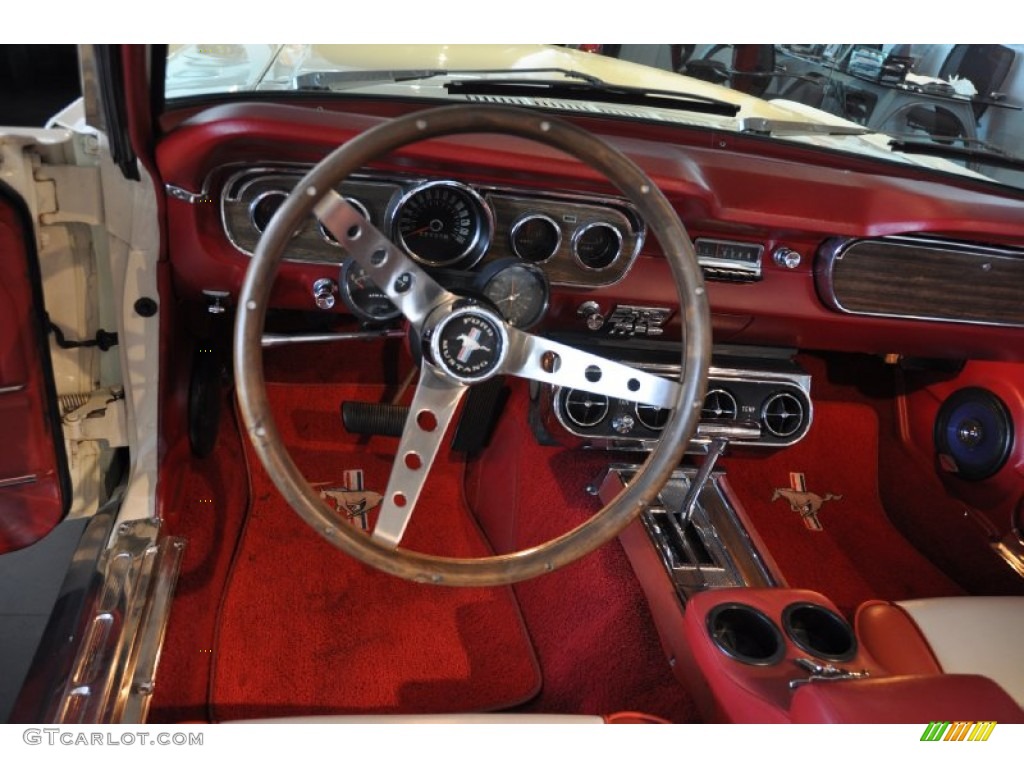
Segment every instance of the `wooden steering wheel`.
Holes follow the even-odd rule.
[[[678,465],[699,421],[711,349],[709,310],[695,250],[673,208],[643,171],[618,151],[582,128],[544,114],[507,107],[448,106],[396,118],[364,133],[335,150],[303,177],[271,222],[256,249],[241,290],[234,340],[234,365],[240,409],[247,433],[269,476],[298,515],[334,546],[372,567],[409,580],[453,586],[509,585],[567,565],[613,538],[651,502]],[[676,284],[683,326],[682,380],[675,382],[515,328],[491,307],[449,292],[356,211],[335,190],[344,179],[377,158],[413,142],[465,132],[511,134],[556,147],[604,174],[635,206],[660,243]],[[270,412],[263,374],[261,337],[273,280],[291,236],[312,211],[404,315],[425,350],[420,375],[376,525],[371,535],[340,522],[299,471],[283,444]],[[673,409],[660,440],[629,485],[617,497],[582,524],[560,536],[529,549],[481,558],[453,558],[414,552],[399,545],[448,426],[469,385],[508,374],[537,381]]]

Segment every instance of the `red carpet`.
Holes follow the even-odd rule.
[[[531,712],[559,712],[603,715],[628,710],[645,712],[675,723],[696,722],[697,708],[685,689],[673,676],[645,598],[619,541],[612,541],[568,567],[514,586],[543,669],[544,681],[540,695],[520,709]],[[467,491],[479,513],[484,527],[497,548],[524,548],[556,536],[581,523],[601,506],[585,489],[619,454],[538,446],[527,425],[524,385],[514,391],[491,445],[471,467]]]
[[[510,589],[457,589],[413,584],[366,568],[326,543],[288,508],[246,446],[252,474],[252,505],[221,608],[210,695],[214,718],[224,720],[297,714],[482,711],[512,707],[534,696],[540,684],[537,662]],[[363,470],[365,489],[384,491],[397,439],[346,437],[336,409],[343,398],[379,402],[385,390],[371,385],[326,386],[270,385],[268,389],[279,427],[296,460],[310,481],[340,485],[347,470]],[[455,556],[489,555],[490,551],[462,501],[462,462],[442,454],[432,473],[403,543],[411,549]]]
[[[187,439],[178,442],[165,461],[166,476],[175,478],[164,491],[164,507],[169,533],[187,540],[159,668],[158,681],[149,715],[149,722],[202,722],[209,718],[207,700],[216,626],[216,608],[228,577],[232,554],[238,539],[248,504],[249,489],[242,444],[235,423],[233,392],[225,392],[221,415],[221,424],[215,449],[207,458],[199,459],[190,453]]]
[[[817,400],[815,407],[814,423],[808,436],[795,446],[775,454],[749,458],[726,456],[719,465],[727,471],[727,480],[790,586],[815,590],[831,598],[845,612],[850,613],[859,603],[869,599],[899,599],[962,594],[963,590],[914,548],[890,522],[880,500],[878,480],[878,421],[875,410],[865,405]],[[774,489],[791,487],[791,473],[804,473],[806,489],[823,497],[829,494],[843,497],[824,502],[817,515],[823,530],[811,531],[783,497],[772,501]]]

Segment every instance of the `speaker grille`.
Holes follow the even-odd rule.
[[[997,473],[1007,461],[1013,444],[1013,425],[1008,409],[998,397],[986,389],[972,387],[959,390],[951,395],[942,405],[936,418],[934,438],[940,467],[967,480],[983,480]]]

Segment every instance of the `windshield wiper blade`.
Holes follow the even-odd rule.
[[[740,132],[773,136],[824,135],[861,135],[874,132],[866,128],[859,126],[848,126],[798,121],[776,120],[761,118],[751,117],[740,120]]]
[[[311,72],[298,75],[295,79],[295,87],[300,90],[341,90],[379,83],[397,83],[442,77],[480,75],[509,75],[510,69],[406,69],[404,70],[356,70]],[[558,74],[594,85],[604,85],[600,78],[573,69],[550,67],[521,69],[514,70],[515,74]]]
[[[454,80],[445,84],[448,93],[463,95],[524,97],[570,100],[582,100],[674,110],[679,110],[732,117],[739,112],[740,106],[731,103],[693,94],[612,84],[599,80],[581,83],[516,78],[509,79]]]
[[[894,139],[888,144],[893,151],[909,154],[915,154],[970,162],[1015,170],[1024,170],[1024,159],[997,150],[988,145],[979,142],[981,148],[976,148],[924,141]]]

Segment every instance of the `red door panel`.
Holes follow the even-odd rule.
[[[8,186],[0,184],[0,554],[25,547],[42,538],[63,519],[69,506],[71,495],[48,346],[38,262],[29,218],[23,202]]]

